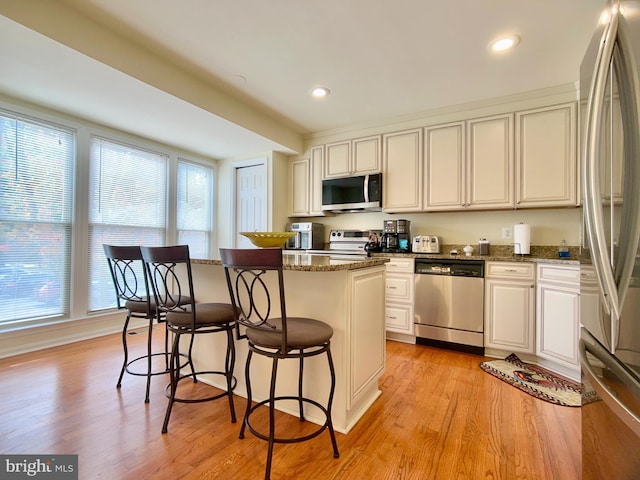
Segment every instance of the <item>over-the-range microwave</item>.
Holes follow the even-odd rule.
[[[326,179],[322,181],[322,210],[336,212],[371,211],[380,211],[382,207],[382,182],[381,173],[370,174],[337,178]]]

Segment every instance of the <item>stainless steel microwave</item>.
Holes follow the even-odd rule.
[[[342,212],[363,211],[380,211],[382,207],[382,182],[381,173],[326,179],[322,181],[322,211]]]

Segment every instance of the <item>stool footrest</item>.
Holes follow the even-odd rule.
[[[189,399],[191,398],[184,398],[176,396],[174,398],[174,402],[189,403],[199,403],[213,400],[221,398],[229,394],[228,390],[222,390],[221,393],[203,398]],[[182,375],[177,381],[178,386],[181,381],[192,378],[196,380],[198,375],[203,375],[207,374],[214,375],[219,375],[226,378],[226,374],[221,371],[203,371]],[[170,398],[170,393],[171,383],[166,385],[164,391],[167,398]],[[234,375],[232,379],[231,391],[235,390],[238,381]],[[213,388],[217,388],[219,387],[211,386]]]
[[[300,401],[313,405],[325,414],[325,423],[319,426],[318,429],[304,436],[290,438],[274,437],[272,442],[285,444],[302,442],[314,438],[319,435],[327,429],[329,425],[329,414],[326,408],[316,401],[305,397],[289,396],[279,396],[274,398],[275,403],[276,401],[287,400]],[[254,436],[266,441],[271,441],[270,437],[258,431],[250,425],[250,415],[258,408],[262,406],[268,406],[271,400],[267,399],[252,406],[247,413],[245,420],[245,425]]]
[[[134,359],[128,362],[126,366],[125,370],[128,374],[138,376],[145,376],[150,375],[152,376],[165,374],[169,372],[169,368],[165,367],[161,370],[151,371],[152,372],[143,371],[145,372],[134,371],[130,368],[137,362],[148,359],[148,355],[145,354]],[[166,363],[168,363],[169,355],[171,354],[164,352],[160,352],[151,354],[151,357],[160,356],[166,356]]]

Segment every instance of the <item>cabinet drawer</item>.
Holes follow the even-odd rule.
[[[414,258],[401,258],[391,257],[389,262],[385,264],[387,272],[393,272],[414,273]]]
[[[385,309],[385,321],[387,330],[408,334],[413,334],[413,323],[414,321],[411,307],[408,305],[387,305]]]
[[[389,274],[386,276],[385,289],[385,295],[387,300],[396,301],[403,301],[410,302],[412,301],[413,281],[413,275],[397,275]]]
[[[535,264],[531,263],[499,262],[487,262],[486,267],[486,277],[515,278],[525,280],[534,280],[535,276]]]
[[[538,282],[550,282],[556,284],[560,284],[574,286],[580,286],[580,266],[556,265],[538,264]]]

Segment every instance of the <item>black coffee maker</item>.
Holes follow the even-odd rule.
[[[396,221],[396,229],[398,249],[399,253],[410,253],[411,249],[410,226],[410,221],[402,219]]]
[[[381,243],[382,249],[383,252],[394,253],[408,253],[411,251],[410,230],[410,221],[406,220],[385,220],[383,226],[383,231]]]
[[[384,252],[390,252],[395,253],[398,247],[398,240],[396,228],[397,225],[395,220],[385,220],[383,226],[383,231],[381,243],[383,253]]]

